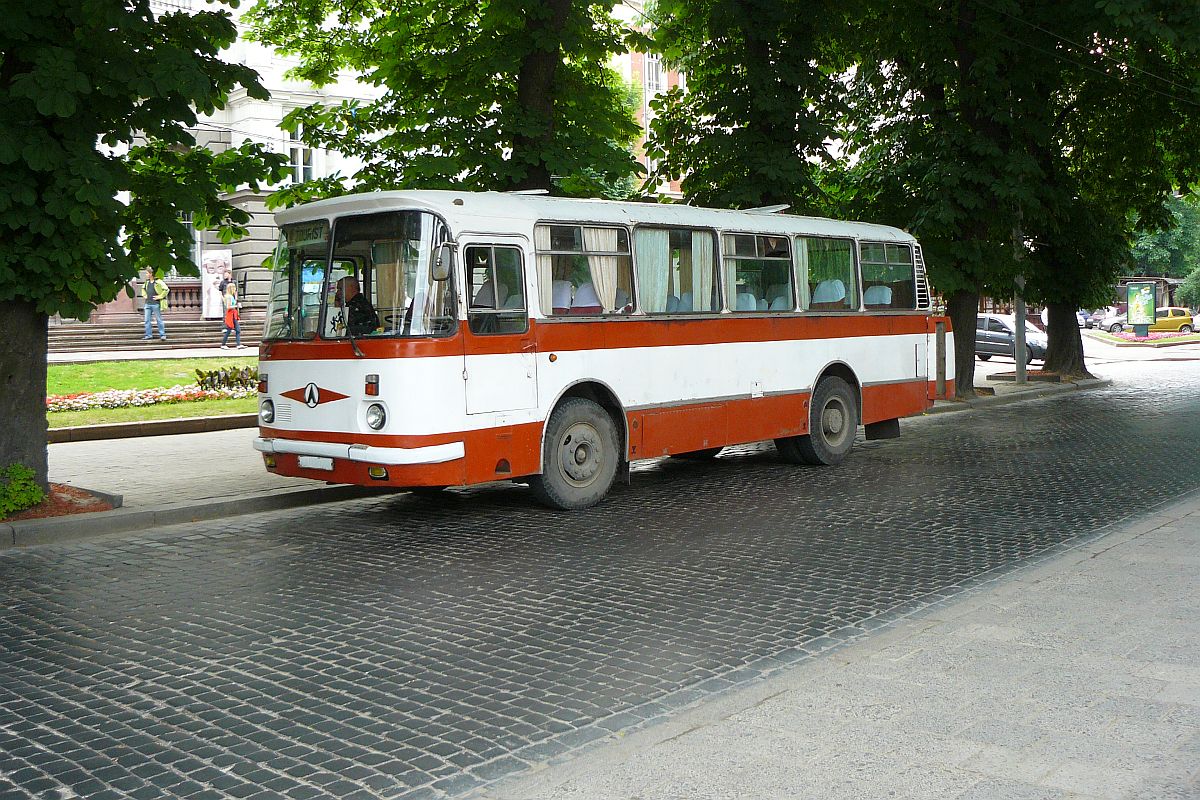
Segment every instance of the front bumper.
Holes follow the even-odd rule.
[[[415,448],[372,447],[368,445],[302,441],[279,438],[259,438],[254,439],[253,448],[265,454],[289,454],[322,457],[388,466],[444,463],[464,458],[465,453],[463,441]]]

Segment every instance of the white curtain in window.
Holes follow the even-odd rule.
[[[635,237],[638,277],[639,305],[642,310],[648,313],[662,312],[666,310],[670,273],[669,254],[669,232],[664,229],[638,229]]]
[[[737,306],[736,301],[738,291],[737,282],[737,260],[731,257],[727,256],[723,260],[723,265],[726,306],[732,310],[736,310]]]
[[[712,303],[713,277],[713,245],[712,234],[708,232],[694,231],[691,236],[692,282],[693,300],[693,307],[697,310],[711,311],[715,310]]]
[[[804,310],[808,309],[810,305],[810,295],[808,245],[808,240],[799,237],[795,243],[794,251],[796,278],[796,283],[799,289],[800,297],[800,308]]]
[[[553,258],[549,253],[551,240],[550,227],[545,225],[535,227],[535,240],[536,260],[539,294],[541,308],[544,315],[549,317],[553,312],[552,294],[553,278]]]
[[[584,248],[590,253],[588,260],[594,288],[600,300],[604,311],[610,311],[614,308],[617,288],[619,258],[615,253],[617,249],[618,233],[616,229],[584,227]]]

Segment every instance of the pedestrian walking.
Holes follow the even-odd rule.
[[[246,348],[240,341],[240,301],[237,294],[236,282],[230,281],[226,286],[223,298],[224,314],[224,327],[221,349],[230,349],[227,343],[231,332],[235,333],[235,341],[237,350]]]
[[[144,299],[144,333],[143,340],[152,340],[152,323],[156,321],[159,340],[167,340],[162,313],[167,306],[169,289],[163,279],[155,277],[153,270],[148,268],[144,273],[144,280],[141,291]]]

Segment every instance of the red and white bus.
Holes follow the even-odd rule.
[[[631,461],[668,455],[712,456],[727,445],[773,439],[783,459],[797,463],[836,464],[849,452],[861,423],[868,439],[898,436],[900,418],[927,410],[940,389],[953,392],[952,343],[945,319],[933,316],[920,246],[909,234],[891,227],[780,214],[778,209],[731,211],[683,206],[553,198],[536,194],[409,191],[346,196],[283,210],[260,360],[260,435],[254,443],[272,472],[330,482],[405,487],[447,487],[521,478],[547,506],[582,509],[600,500]]]

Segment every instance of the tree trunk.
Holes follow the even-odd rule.
[[[1081,335],[1078,326],[1075,306],[1060,304],[1049,304],[1047,308],[1048,312],[1048,347],[1044,365],[1045,370],[1056,373],[1065,378],[1093,377],[1086,368]]]
[[[975,333],[979,302],[979,296],[976,292],[959,291],[951,294],[947,299],[947,313],[950,318],[954,334],[955,394],[956,398],[969,398],[975,395],[974,383],[975,353]]]
[[[557,70],[562,58],[561,45],[565,24],[572,4],[570,0],[550,0],[546,4],[546,14],[527,14],[527,34],[536,47],[522,60],[517,77],[517,98],[520,111],[519,131],[513,138],[512,162],[528,164],[523,177],[514,180],[513,189],[550,189],[552,177],[546,159],[553,146],[555,131],[555,81]]]
[[[0,470],[15,463],[32,469],[43,489],[48,488],[46,393],[48,318],[31,303],[18,301],[0,301],[0,319],[4,320],[4,336],[0,338],[0,429]]]

